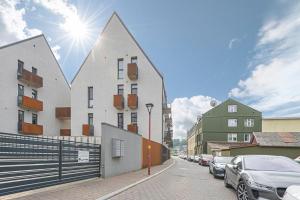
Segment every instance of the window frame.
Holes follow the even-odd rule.
[[[24,85],[20,84],[18,84],[18,96],[24,96]]]
[[[255,123],[253,118],[246,118],[248,119],[244,119],[244,127],[248,127],[249,128],[254,127],[254,125]]]
[[[231,118],[227,120],[227,123],[228,127],[232,127],[233,128],[238,126],[238,119],[235,119]],[[230,124],[230,120],[231,121],[234,120],[236,121],[235,126],[231,126]]]
[[[89,126],[93,126],[94,124],[93,123],[94,119],[92,118],[94,118],[93,113],[88,113],[88,124]]]
[[[124,129],[124,113],[117,113],[117,127],[120,129]]]
[[[138,60],[138,57],[136,56],[132,56],[131,59],[131,63],[133,63],[137,64]],[[134,63],[133,60],[136,60]]]
[[[131,94],[135,94],[138,95],[138,84],[137,83],[133,83],[132,85],[131,83]],[[132,92],[135,91],[137,92]]]
[[[38,115],[36,113],[32,113],[32,124],[33,124],[37,125],[38,123]]]
[[[32,74],[38,75],[37,74],[37,70],[38,72],[37,68],[33,67],[32,68]]]
[[[232,105],[228,105],[228,113],[236,113],[237,111],[237,105],[231,104]],[[235,109],[232,109],[233,108]]]
[[[124,59],[122,58],[118,58],[117,61],[117,79],[121,80],[124,79]],[[122,65],[119,64],[122,63]]]
[[[18,73],[21,73],[22,74],[24,67],[24,62],[18,59]]]
[[[32,99],[38,99],[38,91],[34,89],[32,89]]]
[[[91,105],[91,101],[95,98],[93,98],[94,94],[93,96],[94,91],[93,90],[93,86],[88,86],[88,108],[93,108],[93,105]]]
[[[227,136],[227,142],[237,142],[238,138],[238,137],[237,133],[228,133]],[[237,139],[235,140],[233,140],[233,138]],[[234,135],[235,137],[233,137]]]
[[[118,84],[117,87],[117,94],[120,95],[124,95],[124,84]],[[121,91],[122,91],[122,92],[121,93]]]
[[[137,124],[137,121],[138,117],[137,112],[131,112],[131,124]],[[135,119],[135,120],[134,121],[134,119]]]
[[[251,141],[251,133],[244,133],[244,142],[246,143],[250,143]],[[247,134],[248,138],[248,140],[245,140]]]

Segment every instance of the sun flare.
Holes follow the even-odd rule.
[[[89,28],[87,23],[80,19],[78,15],[74,15],[74,16],[67,18],[63,26],[65,30],[70,38],[77,43],[81,43],[89,37]]]

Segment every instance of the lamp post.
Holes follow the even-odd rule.
[[[148,139],[148,143],[147,147],[148,151],[148,175],[150,175],[151,158],[151,111],[154,105],[151,103],[147,103],[146,105],[149,115],[149,130],[148,135],[149,133]]]

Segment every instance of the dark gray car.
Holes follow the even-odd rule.
[[[264,199],[279,200],[282,198],[287,187],[291,185],[300,185],[300,165],[291,159],[286,157],[280,156],[256,155],[249,155],[245,156],[238,156],[233,159],[230,164],[226,164],[224,182],[226,187],[232,186],[236,190],[237,198],[239,200],[249,200]]]
[[[209,162],[209,173],[213,174],[214,177],[224,177],[225,172],[225,168],[226,164],[230,163],[233,158],[234,157],[225,157],[215,156],[211,162]]]

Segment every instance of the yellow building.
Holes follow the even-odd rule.
[[[291,117],[288,117],[284,118],[263,118],[262,121],[262,132],[300,132],[300,117],[296,118]]]
[[[196,141],[195,143],[196,136],[194,133],[192,136],[191,134],[188,138],[187,144],[189,145],[187,145],[188,149],[188,156],[194,156],[195,154]]]

